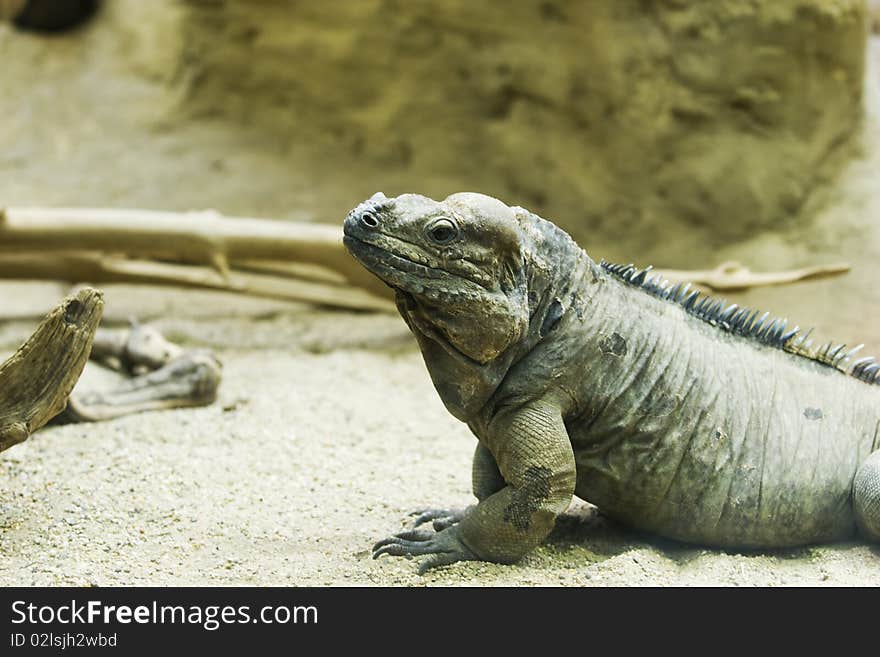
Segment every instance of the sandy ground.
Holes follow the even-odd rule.
[[[403,559],[370,560],[370,543],[401,527],[409,510],[428,505],[463,505],[470,502],[469,462],[475,439],[443,409],[403,324],[395,317],[316,311],[289,304],[253,301],[235,316],[215,312],[227,300],[196,292],[156,295],[153,291],[118,287],[108,290],[110,320],[138,310],[147,316],[161,312],[157,325],[180,342],[214,347],[225,365],[220,400],[208,408],[143,414],[100,424],[50,427],[0,457],[0,585],[30,584],[491,585],[716,585],[880,584],[879,549],[857,543],[753,555],[694,548],[642,536],[609,523],[583,502],[576,502],[547,543],[514,567],[468,562],[418,577],[413,562]],[[59,292],[53,284],[2,287],[10,311],[54,300]],[[1,343],[8,351],[29,328],[28,321],[5,322]],[[93,367],[82,380],[84,386],[112,385],[113,376]]]
[[[610,523],[581,501],[575,504],[546,543],[514,567],[466,562],[419,577],[412,560],[368,558],[372,542],[404,527],[406,513],[418,507],[468,505],[473,436],[443,409],[402,320],[393,316],[331,312],[298,305],[217,295],[111,286],[107,291],[107,318],[118,323],[131,315],[153,321],[175,341],[214,348],[225,365],[219,402],[203,409],[149,413],[100,424],[50,427],[0,456],[0,585],[88,584],[443,585],[880,585],[880,549],[860,542],[748,555],[684,546],[643,536]],[[57,95],[77,93],[62,66],[50,63],[48,81],[36,80],[26,103],[0,99],[1,123],[0,198],[11,205],[44,204],[110,205],[184,209],[211,206],[227,213],[297,217],[314,189],[271,146],[205,121],[171,127],[106,109],[127,102],[139,106],[145,118],[160,103],[154,83],[142,79],[108,86],[100,76],[114,74],[108,59],[93,62],[94,73],[78,81],[77,89],[110,94],[89,113],[57,101]],[[836,202],[809,227],[732,247],[716,259],[737,256],[758,269],[844,259],[856,266],[847,279],[745,294],[747,301],[817,324],[821,332],[852,341],[860,338],[880,353],[880,293],[874,283],[880,244],[876,223],[880,210],[876,173],[880,164],[880,75],[873,69],[863,153],[844,176]],[[0,284],[0,351],[10,352],[65,290],[52,283]],[[37,42],[13,45],[0,38],[0,54],[40,58]],[[83,386],[111,385],[114,376],[91,368],[84,377]]]

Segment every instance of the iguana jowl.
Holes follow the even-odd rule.
[[[880,388],[880,366],[871,357],[853,361],[855,351],[828,345],[814,349],[806,335],[766,316],[697,296],[684,286],[672,286],[630,266],[597,264],[561,229],[526,210],[480,194],[459,193],[439,202],[412,193],[389,199],[379,193],[350,212],[345,222],[345,246],[363,265],[396,290],[399,311],[417,338],[432,380],[448,411],[469,426],[479,441],[473,463],[474,492],[480,503],[459,512],[429,511],[420,520],[435,519],[435,531],[415,529],[378,542],[373,555],[430,555],[421,569],[468,559],[513,562],[543,540],[575,494],[629,525],[683,541],[720,547],[769,548],[839,540],[853,535],[858,527],[869,540],[880,540]]]

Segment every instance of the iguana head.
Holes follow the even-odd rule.
[[[512,208],[491,197],[474,193],[457,193],[440,202],[413,193],[391,198],[379,193],[352,209],[344,224],[345,245],[357,260],[396,291],[398,308],[417,338],[435,384],[449,410],[461,418],[484,401],[501,380],[514,357],[515,347],[529,332],[530,313],[527,255],[531,242],[519,208]]]
[[[380,193],[354,208],[349,214],[344,224],[345,244],[352,255],[368,269],[397,291],[399,309],[414,330],[443,343],[449,350],[465,359],[481,364],[489,363],[520,337],[528,323],[528,307],[523,266],[523,233],[512,209],[492,197],[473,193],[459,193],[439,202],[420,195],[408,194],[389,199]]]

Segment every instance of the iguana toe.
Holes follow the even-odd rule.
[[[436,533],[429,530],[412,530],[396,534],[381,540],[374,544],[372,555],[374,559],[384,554],[388,554],[392,556],[410,556],[427,552],[421,551],[436,534]],[[416,551],[407,551],[410,549]]]
[[[409,557],[414,556],[431,555],[420,565],[419,572],[423,573],[432,568],[453,563],[458,561],[475,560],[479,558],[460,540],[457,527],[453,526],[437,533],[429,530],[411,530],[397,534],[377,542],[373,547],[372,555],[374,559],[384,555]]]
[[[432,522],[433,529],[438,532],[448,528],[460,522],[467,510],[466,508],[458,508],[446,509],[430,508],[428,509],[420,509],[411,513],[410,516],[416,516],[412,527],[418,527],[428,522]]]

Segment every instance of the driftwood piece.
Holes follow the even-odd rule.
[[[132,321],[130,326],[122,328],[98,328],[92,347],[91,359],[113,370],[137,376],[158,369],[184,354],[184,348],[169,341],[155,328]]]
[[[202,350],[188,351],[156,370],[135,376],[110,390],[71,395],[66,409],[59,417],[60,422],[89,422],[102,421],[146,411],[205,406],[212,404],[215,400],[221,377],[221,364],[210,352]]]
[[[65,408],[66,402],[88,359],[94,335],[101,317],[103,305],[102,293],[86,287],[62,302],[46,317],[31,336],[0,368],[0,451],[22,442]]]
[[[221,378],[222,364],[210,351],[204,349],[188,350],[166,340],[160,332],[151,327],[133,323],[129,328],[100,328],[96,334],[92,350],[92,359],[112,369],[126,373],[133,377],[108,390],[81,392],[74,390],[70,397],[67,407],[56,419],[60,422],[90,422],[107,420],[139,412],[211,405],[215,401]]]

